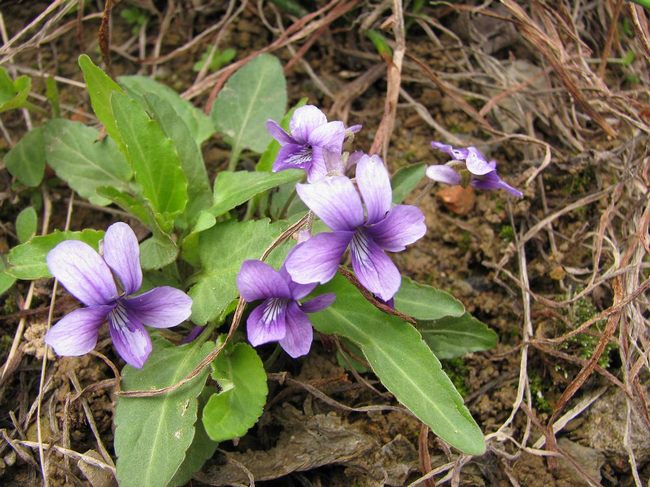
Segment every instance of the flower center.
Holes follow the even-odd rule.
[[[290,299],[282,298],[271,298],[267,300],[262,316],[262,320],[265,324],[269,324],[275,321],[279,315],[286,307]]]
[[[287,163],[297,167],[300,167],[312,161],[312,147],[307,144],[303,146],[302,145],[301,149],[287,157],[286,162]]]
[[[125,306],[118,300],[116,305],[111,312],[113,324],[120,329],[129,329],[129,322]]]

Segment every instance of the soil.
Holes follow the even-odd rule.
[[[430,149],[430,140],[448,141],[418,110],[466,145],[474,144],[497,161],[500,175],[526,195],[518,201],[499,191],[449,195],[423,181],[406,202],[418,205],[426,215],[427,236],[393,259],[405,275],[455,294],[471,313],[499,333],[497,348],[442,363],[489,440],[487,454],[477,458],[463,457],[429,433],[426,443],[432,462],[423,469],[419,462],[421,425],[414,417],[394,409],[356,413],[323,401],[297,385],[271,381],[269,403],[259,423],[238,441],[224,443],[190,485],[248,485],[246,466],[259,485],[297,486],[408,485],[430,470],[447,465],[434,479],[465,486],[520,485],[532,486],[629,485],[650,480],[647,361],[632,376],[630,363],[647,353],[648,298],[642,293],[623,307],[600,367],[564,401],[563,395],[594,352],[608,319],[597,320],[585,333],[551,343],[632,293],[648,276],[649,106],[647,53],[633,21],[641,10],[627,4],[613,21],[613,1],[576,6],[562,1],[555,12],[537,1],[523,6],[534,25],[557,42],[560,54],[548,54],[529,24],[514,22],[516,10],[490,2],[424,6],[417,15],[407,15],[406,53],[401,75],[402,89],[386,159],[391,172],[413,163],[444,163],[446,158]],[[360,3],[321,31],[299,61],[293,57],[304,41],[273,52],[288,69],[290,105],[305,97],[328,112],[334,106],[347,124],[364,123],[354,145],[368,152],[384,112],[387,84],[384,73],[341,108],[336,101],[356,86],[350,83],[383,61],[362,31],[370,27],[393,39],[390,4]],[[136,0],[117,3],[112,13],[111,57],[112,74],[151,74],[180,92],[198,84],[192,67],[215,36],[162,63],[146,64],[138,61],[140,44],[150,59],[160,37],[160,54],[173,52],[225,17],[225,4],[200,0],[173,2]],[[49,358],[43,400],[44,440],[81,453],[100,450],[87,416],[90,411],[100,440],[112,456],[113,370],[101,356],[91,355],[79,358]],[[51,281],[37,281],[15,367],[0,386],[0,484],[35,485],[41,481],[38,452],[8,440],[37,441],[33,407],[38,394]],[[281,355],[268,373],[285,373],[350,408],[372,405],[399,406],[370,373],[362,375],[381,395],[338,364],[330,339],[317,340],[308,357],[295,361]],[[68,26],[51,39],[18,52],[7,66],[12,69],[30,68],[78,81],[82,79],[75,60],[82,51],[99,60],[97,17],[78,24],[73,12],[55,21],[58,26]],[[220,47],[235,47],[238,60],[271,44],[294,19],[275,2],[249,2],[220,33]],[[7,172],[2,170],[0,252],[16,244],[13,224],[19,211],[42,196],[13,184]],[[49,451],[49,485],[111,485],[112,479],[94,471],[80,470],[75,459]],[[7,360],[29,284],[21,281],[1,298],[0,361]],[[47,8],[50,2],[3,2],[2,17],[10,37]],[[58,83],[64,115],[93,122],[87,96],[70,84]],[[63,228],[70,190],[50,172],[45,184],[53,206],[50,228]],[[104,228],[120,216],[78,203],[74,210],[73,229]],[[215,137],[202,146],[211,177],[228,163],[228,145]],[[630,63],[608,63],[602,80],[595,75],[610,25],[618,26],[609,58],[635,53]],[[571,419],[557,434],[557,448],[534,445],[547,431],[548,422],[571,410]],[[26,130],[21,111],[2,113],[2,123],[15,144]],[[567,87],[566,76],[617,133],[610,136]],[[633,411],[634,467],[625,443],[626,407]],[[121,13],[138,6],[147,23],[141,34]],[[119,367],[121,363],[104,335],[96,350]],[[76,305],[60,295],[55,313],[56,319]],[[84,15],[101,12],[102,2],[86,2]],[[414,59],[422,61],[444,84],[435,83]],[[204,108],[211,86],[192,101]],[[477,114],[490,100],[497,103],[482,120]],[[34,77],[34,93],[45,93],[44,80]],[[565,211],[567,206],[603,191],[608,192]],[[517,395],[521,379],[528,385],[522,404]],[[258,156],[244,153],[242,168],[252,164]],[[300,2],[311,12],[326,2]],[[273,346],[259,348],[262,359],[270,357]],[[551,63],[554,55],[563,56],[564,66]],[[605,391],[583,410],[580,404]],[[12,145],[3,136],[0,152]],[[408,13],[419,2],[404,2]],[[31,121],[37,126],[42,115],[34,114]],[[90,389],[79,397],[74,387]],[[164,10],[176,4],[173,16]]]

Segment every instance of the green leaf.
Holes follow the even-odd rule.
[[[420,180],[424,177],[426,169],[426,164],[419,164],[404,167],[396,172],[391,179],[391,185],[393,190],[392,197],[393,204],[401,204],[411,191],[419,184]]]
[[[298,170],[287,170],[282,172],[274,173],[239,171],[235,172],[225,171],[219,173],[215,182],[214,195],[214,203],[209,211],[214,217],[219,216],[236,207],[244,203],[258,194],[286,183],[298,182],[304,175],[304,171]]]
[[[449,359],[462,356],[468,353],[490,349],[496,347],[498,340],[497,334],[491,329],[467,312],[460,317],[449,316],[433,321],[418,322],[418,327],[424,339],[439,359]]]
[[[113,109],[118,127],[122,136],[127,156],[135,174],[135,180],[141,186],[143,195],[151,204],[154,211],[165,216],[174,216],[180,214],[187,204],[187,179],[181,168],[180,160],[172,141],[164,133],[159,123],[151,119],[141,105],[124,95],[114,93],[111,99]]]
[[[4,161],[9,172],[19,180],[23,184],[30,187],[36,187],[41,183],[44,173],[46,157],[45,150],[44,127],[38,127],[26,133],[20,140],[5,156]]]
[[[457,317],[462,316],[465,312],[463,304],[447,292],[425,285],[417,283],[408,278],[403,277],[401,286],[398,292],[394,297],[396,309],[409,315],[418,320],[435,320],[447,316],[452,316]]]
[[[156,220],[152,210],[144,199],[138,196],[134,196],[110,186],[101,186],[95,189],[98,195],[107,199],[121,208],[125,211],[138,219],[148,228],[153,231],[157,228]]]
[[[84,78],[90,97],[92,107],[95,114],[99,120],[104,126],[107,132],[122,149],[123,146],[122,137],[118,129],[111,102],[111,98],[114,93],[124,93],[121,87],[105,73],[102,69],[95,65],[87,55],[84,54],[79,57],[78,61],[79,65],[82,70]]]
[[[37,230],[38,216],[35,209],[30,206],[23,209],[17,216],[15,225],[16,229],[16,233],[20,242],[23,243],[29,240],[35,235]]]
[[[68,185],[83,197],[98,205],[108,205],[110,201],[98,195],[96,191],[98,187],[108,185],[120,190],[128,189],[128,182],[132,176],[131,168],[113,140],[106,138],[101,141],[97,141],[100,135],[98,131],[81,123],[62,119],[58,119],[47,122],[45,134],[46,154],[47,162],[55,171],[58,177],[66,181]]]
[[[52,114],[52,118],[60,118],[60,103],[59,92],[56,81],[51,75],[46,78],[46,97],[50,105]]]
[[[220,442],[243,436],[257,421],[262,414],[268,392],[267,379],[263,363],[254,349],[248,344],[241,342],[230,349],[221,353],[213,363],[213,371],[212,376],[219,384],[221,390],[211,396],[203,411],[202,420],[207,433],[212,440]]]
[[[467,454],[481,455],[485,450],[483,434],[464,405],[462,398],[442,369],[439,361],[413,326],[393,316],[382,313],[363,298],[354,286],[342,277],[338,276],[319,290],[323,292],[336,292],[336,301],[324,311],[309,315],[314,326],[320,333],[340,335],[351,340],[360,346],[368,362],[385,387],[405,406],[445,441]]]
[[[197,420],[195,424],[195,434],[192,443],[186,453],[185,459],[168,485],[171,487],[178,487],[186,485],[191,479],[194,473],[199,471],[207,459],[211,458],[214,454],[219,444],[211,440],[204,428],[202,420]],[[198,417],[202,417],[204,408],[211,391],[206,386],[199,397],[199,408]]]
[[[217,130],[224,135],[232,147],[235,161],[243,149],[247,148],[259,153],[265,150],[271,138],[264,124],[269,119],[279,120],[285,112],[287,101],[286,82],[280,62],[276,57],[268,54],[261,54],[236,72],[226,83],[214,103],[211,116]]]
[[[56,231],[47,235],[34,237],[28,242],[19,245],[11,249],[8,255],[8,262],[10,266],[6,272],[10,275],[18,279],[29,280],[51,277],[45,261],[48,252],[53,249],[56,245],[65,240],[81,240],[96,249],[98,248],[99,241],[103,238],[104,232],[88,229],[81,231]]]
[[[14,80],[11,79],[5,68],[0,67],[0,113],[19,108],[33,108],[33,105],[27,101],[28,96],[31,89],[31,80],[27,75],[20,76]]]
[[[7,266],[4,256],[0,255],[0,295],[4,294],[15,282],[17,279],[6,272]]]
[[[204,324],[210,320],[216,319],[219,315],[238,294],[236,283],[236,277],[244,260],[249,259],[259,259],[264,251],[270,244],[287,226],[283,223],[270,224],[267,219],[243,222],[230,221],[218,224],[199,234],[199,258],[202,270],[197,278],[197,282],[191,289],[189,293],[193,300],[192,311],[192,321],[198,324]],[[269,263],[276,266],[280,264],[285,249],[277,249],[271,256]]]
[[[181,465],[194,437],[194,427],[197,417],[198,403],[197,398],[203,388],[207,374],[207,370],[190,382],[170,393],[151,397],[118,397],[114,420],[116,427],[114,445],[117,456],[117,478],[121,487],[155,487],[167,485]],[[142,369],[125,366],[122,376],[122,390],[143,390],[173,385],[182,379],[211,351],[213,344],[207,343],[200,347],[189,345],[176,347],[163,339],[156,339],[150,356]]]
[[[208,176],[202,154],[197,143],[188,130],[186,123],[178,115],[171,103],[159,96],[147,93],[145,100],[149,109],[161,126],[166,135],[172,140],[178,153],[182,168],[188,181],[188,203],[184,213],[190,222],[194,222],[201,210],[209,208],[212,202],[212,195]]]
[[[135,75],[133,76],[122,76],[118,78],[119,83],[126,88],[131,95],[144,101],[146,97],[151,95],[163,100],[172,107],[178,116],[182,119],[194,140],[199,145],[215,133],[215,129],[210,117],[194,106],[188,101],[181,98],[179,94],[169,87],[149,77]],[[149,107],[154,108],[150,103]]]
[[[273,164],[281,147],[280,143],[276,140],[272,138],[266,149],[262,154],[256,166],[256,171],[265,172],[271,172]],[[307,97],[303,97],[286,113],[279,123],[280,126],[288,132],[290,121],[296,109],[303,106],[307,103],[308,99]]]
[[[178,248],[171,238],[163,234],[156,234],[140,244],[141,255],[140,260],[142,268],[146,270],[159,269],[175,261],[178,254]]]

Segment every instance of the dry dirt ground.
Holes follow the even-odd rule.
[[[355,142],[365,150],[378,149],[393,171],[412,163],[445,161],[428,146],[432,139],[463,146],[473,144],[498,161],[500,174],[526,196],[516,201],[500,193],[464,194],[422,184],[410,199],[424,210],[429,230],[426,237],[396,259],[404,274],[454,293],[473,314],[499,333],[498,348],[443,363],[488,439],[488,452],[479,458],[463,457],[426,432],[414,418],[394,411],[354,412],[351,407],[395,404],[391,396],[374,392],[367,384],[378,386],[371,373],[357,378],[337,364],[332,341],[321,339],[308,357],[294,362],[282,356],[271,367],[269,403],[259,424],[236,443],[222,444],[191,485],[248,485],[252,475],[257,485],[310,486],[399,485],[520,485],[525,486],[646,485],[650,476],[650,416],[648,412],[648,319],[650,190],[648,63],[650,52],[650,12],[623,0],[502,2],[300,1],[311,17],[296,16],[294,1],[122,0],[111,11],[110,57],[112,74],[151,74],[204,107],[210,103],[228,71],[195,73],[191,68],[210,44],[237,49],[236,62],[265,49],[282,59],[293,103],[305,95],[333,118],[365,125]],[[43,479],[37,446],[35,405],[39,392],[43,346],[52,282],[39,280],[32,286],[22,281],[0,299],[0,363],[4,363],[0,391],[0,484],[37,485]],[[108,364],[118,360],[106,339],[96,349],[107,356],[49,360],[44,378],[41,418],[50,485],[111,485],[112,479],[79,460],[79,454],[104,449],[112,455],[113,373]],[[58,75],[64,116],[93,123],[86,94],[72,83],[82,80],[75,60],[83,51],[100,60],[98,37],[104,1],[3,1],[0,6],[4,47],[0,47],[0,62],[12,73],[33,75],[35,97],[45,93],[44,75]],[[63,227],[70,191],[49,172],[42,192],[20,191],[2,169],[0,252],[16,244],[13,223],[18,212],[38,197],[51,203],[50,230]],[[3,114],[0,154],[8,150],[39,117],[16,111]],[[103,228],[121,216],[76,200],[72,229]],[[211,177],[228,163],[227,146],[215,138],[203,147]],[[377,29],[391,44],[393,58],[380,56],[365,32]],[[73,299],[59,298],[56,316],[76,306]],[[243,167],[254,163],[255,155],[244,155]],[[20,30],[34,20],[33,27],[14,40]],[[374,134],[383,119],[389,130]],[[283,371],[294,381],[278,380]]]

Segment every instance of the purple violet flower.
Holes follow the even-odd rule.
[[[268,131],[282,146],[273,165],[273,172],[289,169],[302,169],[306,171],[309,182],[314,181],[325,175],[328,171],[325,159],[325,153],[330,152],[336,155],[341,155],[344,139],[350,133],[355,133],[362,127],[358,125],[346,129],[343,123],[339,121],[328,122],[324,113],[313,105],[305,105],[295,110],[290,122],[290,133],[286,132],[278,123],[269,119],[266,124]]]
[[[254,346],[278,340],[280,345],[291,357],[295,358],[305,355],[309,352],[313,338],[312,326],[306,313],[318,312],[329,306],[336,299],[333,293],[322,294],[311,300],[301,304],[299,300],[305,297],[316,287],[316,283],[304,285],[293,281],[283,265],[279,272],[267,264],[257,260],[245,260],[237,277],[237,286],[242,297],[249,302],[264,300],[250,314],[247,321],[247,334],[249,342]]]
[[[183,291],[167,286],[157,287],[137,296],[133,296],[142,286],[142,273],[140,265],[138,241],[132,229],[127,224],[119,222],[112,225],[106,231],[103,242],[103,257],[84,242],[73,240],[63,241],[47,254],[47,264],[50,271],[69,292],[86,306],[72,311],[47,332],[45,341],[60,356],[80,356],[93,350],[98,339],[99,329],[103,322],[108,321],[110,334],[117,353],[130,365],[139,369],[143,366],[152,349],[151,340],[143,325],[158,328],[166,328],[178,325],[190,316],[192,301]],[[113,273],[118,277],[122,292],[118,291]]]
[[[296,189],[303,202],[334,231],[317,234],[299,246],[287,257],[286,267],[293,280],[298,283],[326,282],[332,279],[345,251],[349,246],[353,270],[360,282],[370,291],[385,301],[389,301],[399,289],[401,282],[400,272],[384,251],[400,252],[427,233],[423,214],[417,207],[409,205],[399,205],[392,207],[392,192],[388,173],[380,157],[363,155],[357,164],[356,171],[357,190],[350,179],[340,176],[329,177],[312,184],[297,184]],[[365,216],[361,198],[365,204]]]
[[[493,190],[502,189],[517,197],[522,197],[523,193],[505,182],[498,175],[496,169],[496,161],[492,160],[488,162],[481,152],[473,146],[465,148],[455,148],[449,145],[434,141],[430,143],[432,147],[446,153],[454,159],[444,165],[432,165],[427,168],[426,175],[434,181],[452,185],[459,185],[463,183],[463,177],[460,172],[466,169],[470,184],[475,188],[481,190]]]

